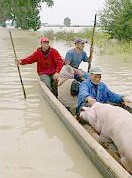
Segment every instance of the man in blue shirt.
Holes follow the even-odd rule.
[[[89,79],[88,79],[84,81],[80,84],[80,88],[78,96],[78,105],[77,112],[79,112],[81,108],[81,107],[86,106],[92,106],[97,100],[97,102],[106,103],[114,103],[119,104],[123,102],[124,100],[124,99],[123,95],[121,95],[114,93],[108,89],[108,87],[102,82],[101,81],[101,76],[102,72],[100,68],[96,67],[90,70],[90,74]]]
[[[80,64],[82,61],[87,62],[89,62],[89,58],[86,53],[83,49],[84,49],[84,44],[88,42],[87,40],[84,40],[80,38],[77,38],[75,41],[75,48],[72,49],[67,52],[65,58],[65,62],[66,66],[67,64],[72,66],[74,69],[75,79],[82,78],[88,78],[88,74],[85,72],[79,69],[78,68]]]

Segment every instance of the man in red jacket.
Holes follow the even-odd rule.
[[[17,62],[18,66],[19,64],[22,65],[31,64],[36,62],[37,64],[37,72],[40,78],[40,80],[44,82],[53,93],[57,96],[57,86],[59,78],[59,73],[63,65],[63,60],[60,55],[58,51],[55,49],[51,47],[50,47],[49,43],[49,39],[44,37],[42,38],[41,39],[41,47],[36,50],[33,54],[28,57],[24,59],[18,60]]]

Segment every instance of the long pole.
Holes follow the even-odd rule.
[[[14,44],[11,32],[10,30],[9,33],[12,45],[14,53],[15,58],[15,62],[16,62],[19,75],[20,81],[22,86],[24,97],[25,100],[26,98],[26,94],[23,82],[21,75],[20,69],[19,66],[16,61],[17,61],[17,58]]]
[[[94,37],[96,24],[96,19],[97,15],[95,13],[94,24],[92,34],[91,40],[90,53],[88,67],[88,73],[91,67],[91,64],[93,56],[93,51]]]

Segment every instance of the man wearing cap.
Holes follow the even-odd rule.
[[[86,75],[87,74],[83,71],[78,69],[79,66],[82,61],[87,62],[89,62],[89,58],[86,53],[83,49],[84,49],[84,44],[88,42],[87,40],[84,40],[80,38],[76,38],[78,39],[75,39],[74,44],[75,42],[75,48],[72,49],[67,52],[65,58],[65,62],[66,66],[67,64],[72,66],[74,69],[75,79],[81,78],[85,77],[83,78],[88,78],[88,74]]]
[[[78,96],[78,106],[77,110],[78,114],[81,108],[81,107],[86,106],[92,106],[97,100],[97,102],[106,103],[114,103],[118,104],[124,101],[124,97],[125,96],[114,93],[108,89],[108,87],[102,82],[101,81],[101,76],[102,72],[100,68],[99,67],[95,67],[90,70],[90,74],[89,79],[88,79],[84,81],[80,84],[80,88]]]
[[[36,62],[37,64],[37,72],[39,76],[41,81],[42,81],[50,88],[53,93],[57,96],[57,85],[59,77],[59,73],[63,65],[63,61],[58,51],[55,49],[51,47],[50,47],[49,43],[49,39],[44,37],[40,40],[41,45],[34,53],[26,58],[17,61],[18,66],[19,64],[22,65],[31,64]]]

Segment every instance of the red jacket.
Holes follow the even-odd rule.
[[[56,49],[52,48],[50,48],[49,53],[46,55],[45,56],[41,50],[41,48],[38,48],[33,54],[26,58],[21,60],[21,64],[23,65],[27,64],[31,64],[37,62],[37,69],[38,75],[47,74],[47,75],[51,75],[55,73],[59,73],[63,65],[63,61],[60,55]]]

